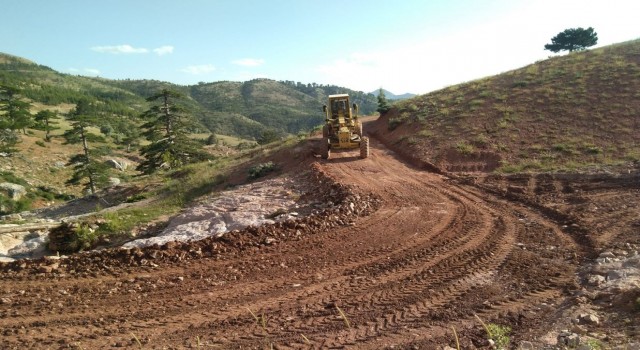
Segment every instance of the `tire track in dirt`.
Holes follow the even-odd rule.
[[[355,224],[258,249],[248,249],[241,254],[170,264],[156,268],[131,268],[129,273],[80,279],[72,275],[50,280],[35,278],[3,285],[0,291],[21,301],[0,309],[0,327],[8,348],[77,344],[85,348],[108,348],[116,346],[136,346],[132,333],[150,347],[183,348],[201,343],[222,348],[263,348],[275,343],[279,348],[354,348],[374,349],[413,342],[438,343],[452,324],[463,332],[474,324],[473,312],[488,320],[508,314],[527,313],[545,317],[538,306],[561,298],[564,290],[572,283],[575,266],[563,257],[577,252],[574,242],[553,224],[537,213],[473,190],[454,186],[445,177],[408,167],[380,144],[372,142],[371,157],[365,160],[354,159],[350,153],[333,153],[334,159],[321,163],[322,169],[339,182],[355,185],[361,192],[374,192],[382,198],[382,207],[370,216],[356,220]],[[549,251],[540,244],[541,240],[559,247]]]

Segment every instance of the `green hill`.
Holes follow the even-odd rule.
[[[187,106],[201,124],[200,129],[193,132],[207,132],[251,138],[257,138],[268,129],[273,129],[281,133],[297,133],[304,130],[310,130],[323,122],[322,106],[325,102],[327,95],[334,93],[350,93],[361,106],[362,113],[374,113],[377,101],[373,95],[335,86],[281,82],[265,79],[258,79],[246,82],[223,82],[205,83],[189,86],[183,86],[155,80],[113,80],[64,74],[22,58],[0,53],[0,83],[21,88],[25,96],[33,101],[50,107],[65,104],[74,104],[83,99],[94,103],[104,115],[104,120],[117,130],[120,123],[123,131],[132,125],[120,121],[125,120],[135,122],[136,117],[148,107],[145,98],[154,94],[165,87],[179,91],[188,97]]]
[[[396,103],[392,110],[377,121],[375,130],[385,137],[394,148],[447,171],[545,171],[598,168],[640,160],[640,39],[602,48],[553,57],[516,70],[454,86]]]

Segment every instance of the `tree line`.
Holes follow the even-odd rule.
[[[160,169],[173,169],[191,163],[210,159],[211,156],[202,149],[202,144],[188,137],[196,121],[181,104],[185,96],[172,90],[165,89],[147,99],[151,107],[139,116],[144,122],[141,127],[142,134],[137,133],[138,127],[128,127],[129,132],[120,141],[131,143],[143,136],[149,143],[140,149],[140,154],[145,158],[139,165],[137,170],[145,174],[150,174]],[[101,111],[96,105],[81,99],[65,118],[70,122],[70,129],[65,131],[62,136],[67,144],[81,144],[81,152],[70,157],[66,165],[73,167],[73,174],[66,184],[81,185],[92,194],[107,184],[109,168],[104,161],[104,157],[112,152],[106,145],[105,135],[110,135],[113,131],[102,122]],[[33,115],[30,111],[33,107],[18,88],[0,85],[0,153],[17,153],[16,146],[20,139],[20,134],[26,134],[26,129],[31,128],[45,131],[45,141],[51,141],[50,132],[57,129],[59,116],[57,112],[45,109]],[[101,134],[91,133],[92,128],[100,128]]]

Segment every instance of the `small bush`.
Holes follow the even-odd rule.
[[[5,215],[15,213],[17,213],[31,209],[31,205],[32,203],[30,198],[24,197],[19,200],[15,201],[1,194],[0,195],[0,215]]]
[[[28,185],[27,181],[23,179],[18,177],[12,173],[10,172],[0,172],[0,180],[2,180],[2,182],[8,182],[21,185],[26,187]]]
[[[480,134],[475,137],[474,142],[475,143],[479,146],[482,147],[486,147],[489,143],[489,138],[487,135],[483,134]]]
[[[507,349],[510,341],[509,335],[512,329],[508,326],[503,326],[496,324],[491,323],[487,325],[487,329],[490,334],[491,338],[495,343],[495,349]]]
[[[248,172],[249,174],[249,178],[252,179],[256,179],[264,176],[276,170],[277,168],[276,164],[270,161],[270,162],[258,164],[250,168]]]
[[[586,154],[593,155],[597,155],[602,153],[602,148],[599,147],[594,145],[585,145],[584,151]]]
[[[595,339],[590,339],[586,341],[585,345],[591,350],[599,350],[604,349],[603,345],[602,344],[599,340]]]
[[[74,231],[76,235],[80,250],[86,250],[92,248],[96,244],[98,237],[96,231],[87,224],[83,223],[75,227]]]
[[[45,145],[44,141],[40,140],[38,140],[34,143],[37,145],[41,147],[46,147],[46,143]]]
[[[562,144],[555,144],[552,146],[552,150],[559,152],[562,152],[569,153],[572,151],[572,147],[569,145],[564,144],[560,143]]]
[[[125,201],[127,202],[125,203],[131,203],[146,199],[147,198],[147,194],[143,193],[139,193],[127,197]]]
[[[213,133],[211,134],[210,134],[206,141],[206,145],[214,145],[218,143],[218,141],[217,136]]]
[[[472,154],[474,152],[474,148],[473,145],[469,144],[464,141],[461,141],[456,144],[456,148],[461,154],[468,155]]]
[[[388,120],[388,130],[392,131],[396,129],[399,125],[403,123],[403,120],[400,118],[392,118]]]

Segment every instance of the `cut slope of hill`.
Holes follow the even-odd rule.
[[[608,165],[617,165],[640,160],[640,39],[597,49],[555,57],[518,69],[498,75],[450,87],[408,100],[398,102],[392,110],[378,120],[375,130],[396,148],[447,171],[542,171],[601,168]]]

